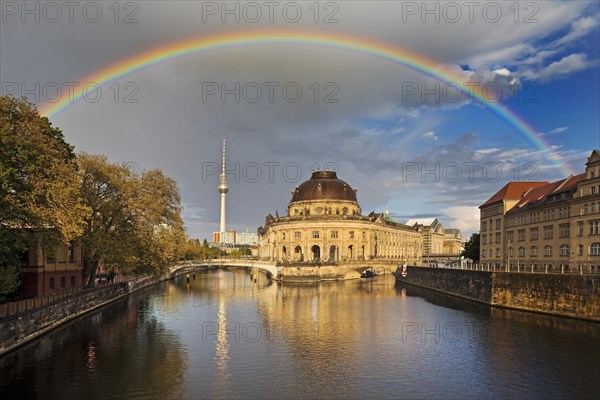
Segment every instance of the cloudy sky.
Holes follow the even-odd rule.
[[[93,85],[85,98],[48,117],[80,151],[106,154],[112,161],[127,162],[134,169],[160,168],[179,182],[187,227],[191,237],[210,238],[219,221],[218,176],[213,172],[220,162],[221,140],[227,137],[230,190],[228,197],[228,228],[255,231],[267,213],[285,213],[291,191],[316,168],[337,168],[339,177],[357,189],[363,212],[388,210],[401,222],[411,217],[437,216],[446,226],[459,227],[465,237],[478,230],[478,206],[509,180],[554,180],[583,171],[585,159],[594,148],[600,148],[599,98],[600,88],[600,9],[597,1],[399,2],[386,1],[288,2],[113,1],[71,2],[2,1],[0,28],[0,78],[2,94],[26,95],[44,111],[69,98],[71,86],[75,97],[91,84],[90,76],[131,57],[185,40],[214,38],[222,34],[310,35],[324,38],[343,37],[346,43],[370,42],[402,54],[409,52],[430,59],[436,73],[451,74],[490,89],[488,104],[455,93],[456,82],[439,80],[405,65],[365,52],[308,42],[284,43],[248,43],[216,48],[166,60],[139,71],[104,83],[100,93]],[[533,140],[496,112],[502,106],[532,129],[538,139]]]

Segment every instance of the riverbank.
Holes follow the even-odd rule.
[[[0,357],[33,340],[43,335],[59,326],[76,318],[105,306],[132,293],[171,278],[171,274],[159,277],[147,276],[121,283],[98,288],[94,290],[87,291],[71,296],[62,298],[41,307],[5,317],[0,320]]]
[[[527,311],[600,322],[600,275],[553,274],[479,271],[455,269],[420,267],[407,267],[407,276],[403,278],[400,269],[395,273],[397,281],[434,290],[451,295],[497,307]]]

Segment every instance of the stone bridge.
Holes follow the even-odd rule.
[[[278,275],[278,270],[276,264],[267,262],[249,259],[246,260],[242,259],[230,259],[225,258],[219,259],[197,261],[193,261],[187,262],[171,267],[170,272],[172,277],[178,276],[187,272],[204,268],[219,267],[238,267],[252,269],[256,269],[264,273],[271,278],[277,279]]]
[[[360,278],[362,273],[366,270],[372,270],[376,275],[394,274],[401,265],[396,261],[379,261],[375,260],[355,261],[325,262],[313,263],[309,262],[281,263],[249,259],[223,259],[187,262],[173,267],[170,272],[172,277],[180,275],[193,270],[215,267],[240,267],[264,272],[269,278],[286,282],[313,282],[325,280],[340,280]]]

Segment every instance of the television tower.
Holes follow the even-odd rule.
[[[222,171],[220,177],[220,183],[218,187],[218,190],[220,194],[221,200],[220,228],[220,241],[223,242],[224,235],[226,231],[226,194],[229,190],[226,174],[225,159],[226,141],[227,140],[223,139],[222,162]]]

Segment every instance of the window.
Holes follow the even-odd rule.
[[[487,221],[483,221],[481,225],[481,231],[484,232],[487,230]]]
[[[354,239],[354,231],[349,231],[349,237],[350,239]]]
[[[511,242],[514,241],[514,232],[512,231],[508,231],[507,234],[507,241]]]
[[[486,251],[484,248],[482,251],[482,258],[485,258],[486,256]]]
[[[598,235],[600,232],[600,221],[598,220],[594,220],[596,221],[589,221],[589,234],[592,235]]]
[[[482,234],[481,237],[481,244],[484,244],[485,245],[487,241],[487,236],[486,234]]]
[[[560,246],[560,255],[563,256],[568,256],[569,254],[569,245],[565,244],[564,244]]]
[[[590,246],[590,255],[600,255],[600,243],[592,243]]]
[[[286,233],[284,232],[282,232],[282,240],[285,240],[286,238]]]
[[[584,229],[583,224],[583,222],[578,222],[578,236],[583,236]]]
[[[552,246],[548,245],[544,247],[544,256],[552,256]]]
[[[544,239],[552,239],[553,235],[553,226],[551,225],[549,226],[544,226]]]
[[[540,228],[531,228],[530,231],[530,240],[536,240],[538,239],[539,229]]]
[[[519,247],[518,251],[519,253],[519,257],[525,257],[525,248],[523,247]]]
[[[591,195],[595,195],[596,193],[596,187],[594,186],[593,185],[590,189],[590,193]]]
[[[74,261],[75,263],[75,244],[72,240],[69,245],[69,250],[68,248],[69,254],[69,262],[73,263]]]
[[[592,203],[590,207],[590,211],[592,214],[596,212],[596,207],[595,203]]]
[[[559,226],[559,237],[564,238],[569,237],[570,235],[570,224],[562,224],[560,225]]]
[[[538,250],[537,246],[532,246],[530,250],[531,254],[531,256],[537,256],[538,254]]]
[[[583,254],[584,246],[580,244],[578,247],[578,254],[579,256],[583,256]]]
[[[501,235],[500,233],[496,233],[495,239],[495,243],[499,244],[501,241]]]
[[[525,229],[521,229],[519,230],[518,231],[518,241],[525,241]]]
[[[65,288],[66,286],[66,279],[64,276],[60,278],[60,286],[61,288]]]
[[[75,276],[71,276],[71,287],[75,287],[76,285],[76,278]]]
[[[501,219],[496,219],[496,229],[501,229],[502,225],[501,227]]]
[[[295,234],[295,239],[301,239],[301,231],[296,231]]]
[[[50,278],[49,283],[49,287],[50,289],[54,289],[55,287],[55,278],[51,277],[53,278]]]
[[[587,215],[589,210],[588,206],[589,208],[588,204],[585,204],[583,210],[583,214],[586,215]]]
[[[500,256],[500,249],[498,248],[496,248],[496,258],[499,258]]]
[[[335,238],[334,239],[338,238],[338,231],[331,231],[331,238]]]
[[[514,250],[511,246],[509,249],[509,255],[510,257],[514,257]]]
[[[312,238],[314,239],[318,239],[319,237],[319,231],[312,231]]]
[[[364,231],[363,230],[362,235],[363,240],[366,239],[366,232]]]

